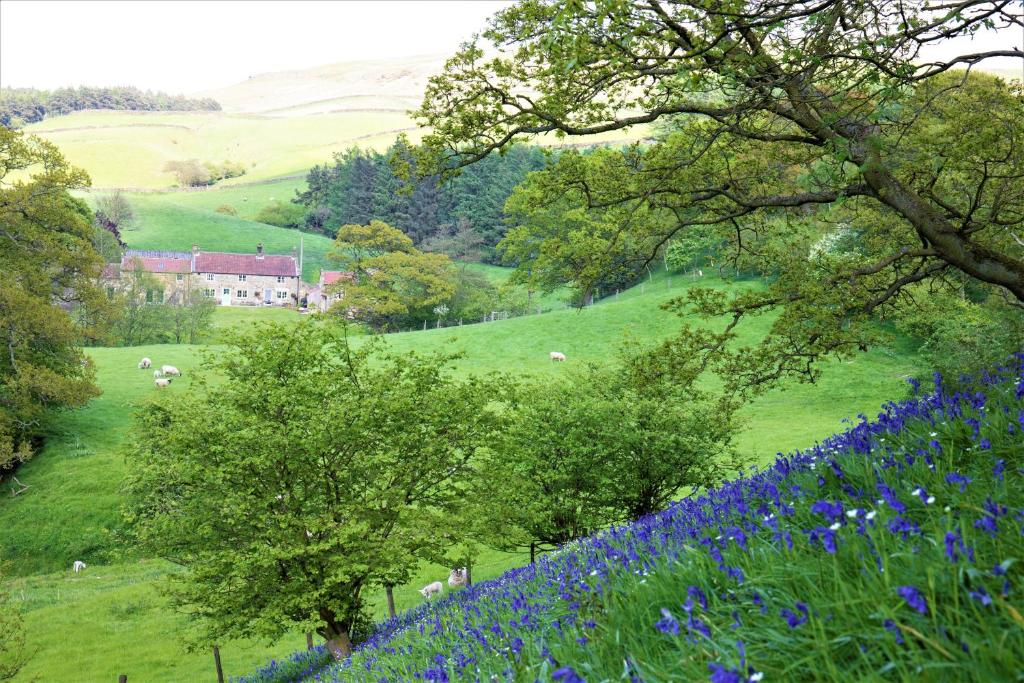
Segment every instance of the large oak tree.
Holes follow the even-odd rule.
[[[483,37],[499,48],[494,54],[475,42],[466,45],[431,82],[418,117],[434,131],[425,141],[426,157],[447,168],[470,164],[521,139],[544,133],[581,136],[658,123],[658,143],[619,152],[563,155],[552,172],[535,175],[518,197],[522,229],[505,243],[515,258],[532,266],[532,278],[563,270],[584,290],[610,269],[642,266],[675,237],[695,226],[714,226],[731,242],[736,265],[746,262],[781,280],[765,291],[729,297],[706,291],[685,302],[705,314],[731,314],[734,322],[723,334],[695,333],[695,341],[720,359],[734,325],[745,315],[778,308],[785,311],[765,344],[740,373],[756,384],[792,371],[813,377],[813,361],[825,353],[853,350],[871,341],[864,320],[924,288],[962,286],[965,278],[989,287],[1016,308],[1024,301],[1024,117],[1020,87],[971,75],[972,68],[993,57],[1024,58],[1022,50],[986,49],[977,41],[968,51],[939,60],[923,59],[929,47],[985,29],[1021,31],[1019,4],[1004,0],[933,3],[881,0],[753,0],[741,1],[669,0],[569,2],[525,0],[495,16]],[[854,234],[857,249],[821,250],[823,224]]]

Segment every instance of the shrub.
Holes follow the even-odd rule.
[[[228,204],[223,204],[214,209],[218,213],[224,214],[226,215],[237,216],[238,214],[237,210],[232,206]]]

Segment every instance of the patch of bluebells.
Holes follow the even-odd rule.
[[[966,681],[979,661],[983,671],[1013,677],[1024,656],[1024,635],[1005,604],[1018,593],[1020,567],[1008,558],[1024,556],[1024,484],[1019,454],[1024,452],[1023,353],[1009,365],[985,374],[970,391],[950,392],[937,375],[932,392],[886,406],[874,421],[862,416],[844,432],[707,491],[674,503],[663,512],[574,543],[522,567],[381,623],[350,659],[318,671],[320,681],[487,680],[581,681],[620,678],[626,661],[631,681],[658,681],[659,673],[645,673],[662,652],[666,671],[685,663],[684,679],[723,681],[784,680],[791,662],[818,650],[819,662],[843,662],[837,668],[850,678],[871,677],[884,667],[907,678],[923,663],[954,658]],[[821,651],[819,637],[849,644],[852,653]],[[617,671],[602,670],[603,662],[619,662]],[[632,655],[643,642],[644,661]],[[783,629],[785,641],[769,639]],[[622,629],[641,620],[646,626]]]

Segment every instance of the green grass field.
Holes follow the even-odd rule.
[[[150,374],[135,368],[141,356],[180,367],[186,374],[165,391],[184,392],[204,354],[218,352],[218,346],[163,345],[146,347],[89,349],[103,394],[81,410],[58,415],[53,436],[40,454],[21,468],[19,478],[33,488],[16,498],[0,497],[0,555],[10,562],[11,588],[25,610],[35,657],[19,680],[115,680],[119,672],[136,681],[207,680],[213,672],[210,652],[183,653],[178,637],[186,622],[170,609],[154,588],[174,567],[158,560],[143,560],[133,548],[120,517],[120,483],[124,475],[123,445],[137,407],[159,396]],[[458,373],[480,373],[492,370],[556,378],[582,362],[609,363],[624,342],[649,343],[670,335],[679,323],[658,306],[695,282],[689,276],[662,276],[582,311],[569,309],[492,323],[392,335],[386,339],[395,349],[425,351],[440,349],[465,353],[457,367]],[[903,377],[916,369],[912,357],[899,350],[879,347],[849,363],[834,363],[819,384],[794,386],[764,396],[745,410],[746,426],[738,441],[743,452],[764,463],[777,451],[804,446],[840,427],[840,420],[862,411],[873,412],[881,403],[903,393]],[[222,653],[229,674],[240,675],[272,657],[282,656],[302,646],[301,633],[275,643],[222,643]],[[295,321],[299,315],[286,309],[217,309],[214,338],[221,339],[226,331],[259,320]],[[483,580],[525,561],[520,557],[492,552],[483,555],[473,573]],[[444,568],[425,567],[413,583],[395,590],[399,608],[417,604],[417,587],[444,576]],[[69,570],[76,558],[90,563],[87,572],[76,577]],[[553,365],[546,356],[551,349],[567,353],[568,362]],[[764,331],[766,320],[744,331],[746,342]],[[504,269],[479,267],[491,277],[501,278]],[[381,596],[375,596],[375,614],[384,613]],[[67,644],[67,634],[74,634],[72,647]]]
[[[356,144],[363,148],[384,149],[404,130],[413,140],[419,137],[405,113],[356,111],[281,118],[229,114],[218,112],[187,113],[86,111],[45,120],[24,129],[56,144],[70,162],[88,171],[95,187],[166,188],[176,184],[174,176],[163,169],[168,161],[194,159],[215,162],[230,161],[242,164],[248,170],[244,176],[222,182],[225,186],[261,180],[304,171],[314,165],[330,161],[332,154]]]

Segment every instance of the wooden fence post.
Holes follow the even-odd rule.
[[[213,652],[217,676],[217,683],[224,683],[224,678],[220,655],[218,646],[214,644],[213,648]]]
[[[122,674],[118,676],[118,683],[127,683],[128,678],[126,674]]]
[[[535,546],[534,542],[530,542],[530,564],[534,564],[535,560]]]
[[[314,648],[312,632],[307,632],[306,637],[307,651],[313,650]]]
[[[394,599],[393,594],[393,586],[389,585],[385,586],[389,617],[394,618],[396,614]]]

